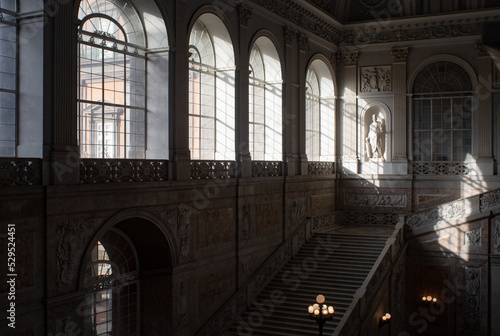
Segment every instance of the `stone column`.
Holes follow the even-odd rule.
[[[44,184],[79,184],[79,149],[77,145],[77,31],[74,14],[74,2],[57,3],[57,9],[47,5],[46,12],[46,23],[44,33],[44,44],[46,65],[44,73],[44,96],[50,99],[44,99],[44,159],[44,171],[50,171],[48,175],[44,176]]]
[[[241,177],[251,177],[251,156],[249,150],[249,69],[248,24],[251,18],[252,13],[251,9],[247,5],[241,4],[238,9],[239,11],[239,34],[240,64],[236,71],[236,80],[237,86],[236,107],[237,105],[236,118],[237,129],[236,136],[236,153],[240,167],[239,173]]]
[[[343,106],[342,121],[343,125],[342,144],[342,153],[343,159],[342,161],[343,171],[348,174],[352,173],[357,174],[359,170],[359,160],[357,150],[358,146],[357,141],[358,128],[357,115],[357,62],[359,54],[357,50],[353,52],[344,52],[339,55],[344,64],[343,73]]]
[[[170,73],[173,74],[169,79],[170,94],[171,92],[169,121],[170,128],[169,133],[170,137],[169,141],[170,151],[170,166],[172,174],[169,178],[179,180],[185,180],[190,179],[190,173],[191,169],[190,162],[189,139],[189,101],[188,97],[189,87],[189,64],[188,47],[189,33],[186,28],[188,25],[185,1],[179,1],[175,7],[175,46],[173,56],[170,65]]]
[[[408,161],[407,147],[407,119],[406,84],[407,80],[406,63],[408,52],[408,48],[406,47],[392,49],[391,53],[393,58],[393,83],[392,83],[394,98],[393,125],[393,134],[392,139],[387,139],[393,144],[393,154],[392,161],[395,163],[401,163],[401,166],[395,167],[395,172],[402,174],[406,174],[408,169],[407,165]]]
[[[298,175],[300,170],[297,164],[299,160],[297,153],[298,146],[297,142],[298,122],[299,111],[296,101],[298,94],[294,94],[298,87],[293,81],[295,68],[293,65],[293,43],[296,39],[296,32],[289,27],[284,27],[285,44],[285,53],[284,96],[284,100],[283,113],[285,114],[284,123],[284,143],[286,176],[291,176]]]
[[[493,123],[492,110],[492,89],[491,85],[492,65],[491,59],[483,43],[477,42],[476,47],[478,63],[478,85],[476,92],[478,119],[477,132],[478,149],[476,162],[479,175],[493,175],[494,165],[492,149],[493,145],[492,132]]]
[[[310,50],[309,42],[307,36],[303,34],[298,34],[299,60],[299,64],[298,68],[299,74],[299,91],[298,95],[299,105],[299,145],[300,175],[308,175],[308,165],[306,151],[306,133],[305,129],[306,121],[306,68],[307,55]]]

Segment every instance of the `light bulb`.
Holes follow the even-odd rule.
[[[327,305],[325,304],[323,304],[322,308],[323,310],[327,309]]]
[[[334,313],[334,308],[331,306],[329,306],[328,309],[329,313],[332,314]]]
[[[421,299],[424,301],[428,300],[427,299],[425,296]]]
[[[313,310],[313,306],[309,306],[308,309],[308,311],[310,314],[313,313],[314,309]]]
[[[324,308],[322,312],[323,314],[324,315],[326,316],[328,313],[329,312],[325,309]]]
[[[319,310],[314,310],[314,314],[317,315],[319,315],[320,311],[319,313]]]
[[[429,303],[432,299],[432,297],[431,296],[427,296],[427,301],[429,301]]]
[[[318,304],[314,304],[313,307],[314,310],[319,310],[319,305]]]
[[[390,319],[391,318],[391,314],[388,313],[385,315],[387,319]]]
[[[433,300],[431,301],[436,302],[437,300],[437,298],[433,298]]]
[[[384,321],[387,319],[386,316],[383,316],[382,319]]]
[[[322,304],[325,302],[325,296],[321,294],[319,294],[316,298],[317,303]]]

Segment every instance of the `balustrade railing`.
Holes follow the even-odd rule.
[[[11,159],[7,158],[5,159],[0,159],[0,187],[29,186],[42,185],[41,174],[41,159],[23,159],[19,158]]]
[[[84,184],[105,183],[136,182],[151,182],[164,181],[168,180],[168,162],[160,160],[141,160],[119,159],[81,159],[80,164],[80,183]]]

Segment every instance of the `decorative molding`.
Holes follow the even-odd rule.
[[[271,234],[274,234],[282,230],[283,211],[282,206],[282,202],[269,202],[263,203],[255,204],[255,211],[257,219],[256,222],[256,234],[260,236],[267,236]]]
[[[238,8],[240,21],[240,24],[247,26],[252,16],[252,9],[248,6],[244,4],[240,4]]]
[[[298,42],[299,50],[305,53],[308,53],[310,50],[309,40],[307,36],[299,33],[298,36]]]
[[[179,244],[179,256],[185,257],[189,255],[190,247],[190,220],[192,212],[190,208],[184,207],[180,207],[180,208],[168,211],[163,212],[161,215],[164,220],[171,226],[176,234]]]
[[[471,267],[465,266],[465,287],[464,310],[465,320],[471,329],[475,329],[479,327],[481,314],[480,313],[481,304],[480,300],[481,280],[481,269],[477,267]]]
[[[330,175],[335,173],[335,163],[333,162],[327,162],[309,161],[308,164],[308,175]]]
[[[73,220],[57,225],[56,234],[56,239],[57,245],[56,249],[57,261],[57,287],[63,287],[76,282],[79,270],[78,262],[81,258],[81,256],[93,233],[101,223],[100,219],[83,220]]]
[[[176,297],[177,307],[176,311],[177,317],[177,326],[181,327],[183,326],[187,326],[187,309],[188,311],[187,288],[186,290],[187,285],[185,281],[181,281],[177,284],[176,293]]]
[[[200,212],[198,224],[198,248],[200,249],[223,244],[233,241],[234,237],[233,225],[234,227],[233,208],[221,208],[219,209],[213,209],[202,211]]]
[[[348,206],[359,206],[363,207],[367,206],[378,207],[407,207],[407,199],[406,195],[401,195],[367,194],[345,194],[344,200],[344,204]]]
[[[204,179],[229,178],[235,177],[235,161],[191,161],[191,179],[197,180]]]
[[[351,212],[347,211],[348,212],[339,212],[337,216],[337,220],[339,224],[348,226],[349,225],[359,225],[361,222],[365,225],[374,225],[393,226],[397,224],[399,220],[399,216],[396,214],[372,213]]]
[[[41,185],[41,159],[0,159],[0,187],[29,186]]]
[[[479,205],[480,209],[481,212],[489,208],[495,207],[499,205],[500,205],[500,190],[495,190],[497,191],[488,192],[481,195],[480,196],[480,201],[479,199],[480,207]]]
[[[475,46],[476,53],[478,57],[489,57],[489,54],[487,49],[483,43],[479,41],[476,41]]]
[[[287,26],[284,27],[284,32],[285,40],[287,45],[291,46],[293,42],[296,38],[297,33],[291,28]]]
[[[307,209],[307,203],[306,198],[302,197],[303,198],[298,198],[289,200],[287,204],[287,227],[291,229],[292,225],[302,218],[305,214]]]
[[[167,165],[167,161],[134,160],[124,159],[81,159],[80,164],[80,183],[87,183],[91,184],[98,183],[142,182],[149,182],[164,181],[168,180]]]
[[[476,228],[478,229],[475,229],[464,232],[464,245],[479,246],[481,245],[481,228]]]
[[[338,56],[339,59],[343,61],[345,66],[355,66],[357,65],[357,61],[359,56],[359,52],[358,51],[355,51],[351,52],[341,52]]]
[[[391,54],[393,58],[393,62],[396,63],[400,63],[405,62],[407,61],[408,51],[408,47],[404,47],[400,48],[395,48],[391,50]]]
[[[252,177],[263,177],[282,176],[282,162],[278,161],[251,161],[251,167]]]
[[[360,92],[388,92],[392,91],[392,67],[389,65],[385,66],[376,66],[360,67],[359,76]]]
[[[413,174],[418,175],[462,175],[460,176],[470,175],[473,171],[470,163],[456,162],[420,162],[416,163],[413,163]]]
[[[459,201],[450,204],[412,214],[406,217],[406,223],[407,229],[412,229],[427,225],[435,224],[442,220],[447,220],[461,218],[466,214],[465,206],[463,201]]]

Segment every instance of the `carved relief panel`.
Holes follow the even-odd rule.
[[[392,92],[392,69],[390,65],[383,66],[377,66],[359,67],[359,81],[360,85],[359,90],[360,93],[364,93],[387,92]]]

